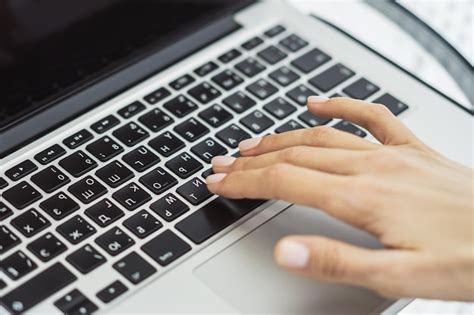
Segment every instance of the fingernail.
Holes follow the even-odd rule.
[[[309,96],[307,100],[308,103],[323,103],[328,101],[329,99],[328,97],[320,95],[316,95],[318,96]]]
[[[247,139],[239,143],[239,147],[240,151],[244,151],[252,149],[256,147],[261,142],[262,138],[258,137],[255,138]]]
[[[217,183],[223,180],[223,179],[228,175],[224,173],[219,173],[217,174],[213,174],[207,177],[206,179],[206,183],[209,184]]]
[[[304,245],[298,242],[293,241],[289,240],[285,240],[280,243],[279,248],[277,259],[277,263],[282,266],[289,268],[299,269],[303,268],[307,265],[309,261],[310,255],[308,248]]]
[[[211,164],[214,166],[229,166],[233,164],[236,159],[236,158],[229,156],[217,156],[212,159]]]

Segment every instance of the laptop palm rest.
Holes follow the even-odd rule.
[[[293,234],[311,234],[322,235],[362,246],[374,248],[380,246],[373,237],[336,220],[317,210],[299,206],[292,206],[217,255],[196,269],[194,273],[202,282],[236,309],[244,313],[317,314],[367,314],[378,310],[388,302],[382,298],[367,290],[348,286],[324,283],[290,274],[278,268],[273,261],[273,249],[276,242],[283,236]]]

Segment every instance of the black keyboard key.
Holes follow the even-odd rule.
[[[177,125],[174,129],[180,136],[184,138],[188,141],[193,142],[204,136],[205,134],[209,133],[209,129],[201,123],[195,119],[191,118]]]
[[[47,233],[42,236],[29,244],[28,244],[27,248],[37,257],[43,262],[47,262],[56,257],[60,254],[67,250],[66,245],[62,242],[55,236],[51,233]]]
[[[185,203],[174,195],[171,193],[154,202],[150,205],[150,209],[157,213],[160,217],[169,222],[175,219],[185,213],[190,209]]]
[[[207,63],[194,70],[194,74],[195,72],[198,76],[203,77],[217,69],[218,69],[218,65],[215,62],[211,61]]]
[[[31,177],[32,182],[44,191],[50,193],[58,189],[71,181],[68,176],[67,176],[60,170],[56,166],[52,165],[42,170]]]
[[[0,255],[2,255],[9,250],[21,242],[19,238],[5,226],[0,226]]]
[[[106,258],[101,254],[93,247],[90,245],[84,245],[84,246],[75,251],[66,257],[66,260],[80,272],[83,274],[86,274],[94,270],[106,262]]]
[[[299,70],[305,73],[309,73],[330,60],[332,58],[317,48],[316,48],[304,54],[290,63]]]
[[[341,121],[339,122],[333,126],[333,128],[350,133],[363,138],[364,137],[368,134],[367,133],[351,123],[347,121]]]
[[[245,88],[255,96],[262,100],[263,100],[269,97],[277,92],[278,90],[276,87],[267,81],[263,79],[261,79],[248,86]]]
[[[170,91],[167,89],[163,87],[161,88],[160,88],[146,96],[143,98],[150,104],[155,104],[163,100],[169,96],[171,95]]]
[[[214,140],[210,138],[207,138],[207,139],[192,147],[191,151],[196,155],[202,160],[207,163],[210,163],[213,157],[220,155],[224,155],[228,152],[226,148],[225,148],[220,144]]]
[[[176,224],[176,228],[196,244],[200,244],[217,233],[234,223],[240,218],[254,210],[265,202],[264,200],[252,200],[248,199],[238,200],[231,200],[218,197],[203,207]]]
[[[7,287],[7,285],[5,281],[1,279],[0,280],[0,290],[2,290]]]
[[[189,90],[188,92],[193,98],[197,100],[201,103],[204,104],[208,104],[222,94],[215,88],[215,87],[210,84],[206,82],[204,82],[200,84]]]
[[[180,95],[176,97],[167,102],[163,105],[166,109],[174,115],[179,118],[183,117],[189,114],[198,108],[198,106],[192,101],[185,96],[181,95]]]
[[[195,80],[191,75],[187,74],[186,74],[171,82],[170,85],[173,89],[178,90],[179,90],[189,85],[195,81]]]
[[[153,132],[158,132],[172,123],[173,123],[173,119],[168,115],[163,112],[160,109],[156,108],[144,115],[139,118],[139,121],[143,124],[150,130]]]
[[[141,249],[158,263],[162,266],[166,266],[179,258],[183,255],[191,250],[191,246],[185,242],[170,230],[165,231],[141,247]]]
[[[32,209],[16,217],[9,223],[13,226],[25,236],[27,237],[31,237],[35,235],[47,227],[51,225],[51,223],[35,209]]]
[[[96,233],[96,229],[80,216],[78,215],[75,216],[59,226],[57,229],[58,232],[72,244],[77,244],[81,242],[89,237],[95,233]]]
[[[87,298],[79,291],[79,290],[75,289],[70,292],[60,299],[53,304],[64,314],[73,315],[88,315],[93,313],[98,310],[98,307]]]
[[[296,107],[292,105],[284,99],[280,97],[279,97],[266,104],[263,108],[273,116],[278,119],[282,119],[285,118],[292,113],[296,111]]]
[[[114,131],[113,134],[117,139],[127,146],[131,147],[135,145],[145,139],[149,137],[149,133],[145,130],[136,124],[132,122],[119,128]]]
[[[377,103],[379,103],[385,105],[394,115],[398,115],[410,107],[393,96],[390,94],[386,93],[372,102]]]
[[[211,197],[212,195],[207,188],[207,185],[203,181],[198,178],[193,178],[193,179],[181,186],[177,188],[177,192],[184,198],[192,204],[197,205],[201,203]]]
[[[25,312],[39,303],[40,303],[76,280],[76,277],[60,263],[56,263],[40,273],[36,276],[22,284],[18,287],[2,297],[2,303],[8,310],[14,314],[19,314]]]
[[[96,176],[109,186],[113,188],[117,187],[121,185],[130,179],[134,176],[133,172],[130,170],[119,161],[114,161],[96,171]]]
[[[125,215],[124,212],[109,200],[108,199],[104,199],[95,204],[87,209],[86,209],[84,213],[97,224],[102,227],[106,227]]]
[[[109,137],[106,136],[90,144],[86,147],[87,151],[91,153],[95,157],[101,161],[104,162],[109,160],[124,151],[122,147]]]
[[[119,110],[118,113],[121,117],[125,119],[130,118],[134,116],[144,110],[145,110],[146,106],[142,103],[140,101],[136,101],[132,103]]]
[[[262,44],[264,42],[261,38],[257,37],[254,37],[242,44],[242,47],[246,50],[251,50]]]
[[[282,126],[279,127],[274,131],[278,134],[295,130],[302,129],[305,127],[301,125],[301,124],[294,120],[290,120],[282,125]]]
[[[284,32],[287,29],[283,26],[281,25],[276,25],[276,26],[264,32],[264,35],[270,38],[272,38]]]
[[[235,124],[231,124],[231,125],[225,128],[216,134],[217,138],[232,148],[237,148],[239,143],[244,140],[252,137],[249,134],[237,125]]]
[[[212,77],[212,81],[214,82],[222,88],[228,91],[234,88],[244,82],[244,81],[241,77],[231,70],[226,70]]]
[[[213,169],[211,168],[207,170],[202,173],[201,176],[205,179],[209,176],[213,174],[214,174]]]
[[[315,115],[308,111],[305,111],[305,112],[299,115],[298,118],[310,127],[314,127],[324,125],[330,122],[333,119],[319,117]]]
[[[184,147],[185,143],[178,138],[171,132],[166,132],[162,134],[151,140],[148,144],[155,150],[165,157],[167,157],[175,153]]]
[[[1,268],[6,275],[13,280],[18,280],[32,271],[37,268],[37,265],[28,257],[21,251],[17,251],[8,257],[4,259],[2,259]]]
[[[274,123],[272,119],[271,119],[260,111],[256,110],[241,119],[240,122],[249,129],[258,134],[266,130],[271,127]]]
[[[57,144],[56,144],[44,150],[34,156],[35,160],[36,160],[43,165],[45,165],[55,160],[66,153],[66,150],[59,145]]]
[[[380,88],[374,84],[364,78],[361,78],[356,81],[345,88],[343,90],[344,93],[353,98],[358,99],[364,100],[366,99],[375,93],[380,90]]]
[[[23,181],[7,190],[2,193],[2,197],[12,204],[15,208],[19,209],[23,209],[38,200],[43,196],[27,182]]]
[[[213,127],[219,127],[229,120],[233,117],[231,113],[230,113],[221,106],[216,104],[217,105],[212,105],[212,106],[199,113],[199,116],[209,124]]]
[[[131,182],[113,194],[113,198],[121,204],[122,206],[131,211],[136,209],[151,199],[151,196],[142,188],[135,183]]]
[[[113,268],[116,270],[129,281],[133,284],[138,284],[152,275],[158,271],[154,267],[141,257],[135,252],[132,252],[126,256],[113,265]]]
[[[38,169],[38,167],[30,160],[25,160],[17,165],[5,171],[5,175],[9,178],[14,181],[16,181],[24,177],[29,174]]]
[[[140,178],[140,182],[146,187],[154,193],[158,195],[164,192],[178,183],[178,181],[169,173],[162,168],[159,167]]]
[[[242,53],[235,49],[233,49],[229,51],[218,57],[219,60],[224,63],[228,63],[234,60],[240,56],[242,55]]]
[[[299,85],[286,93],[287,94],[285,95],[298,104],[302,106],[304,106],[307,104],[307,100],[309,96],[313,96],[318,94],[304,85]]]
[[[293,34],[286,37],[279,42],[280,44],[292,52],[294,52],[298,51],[309,44],[309,43],[300,37],[294,34]]]
[[[68,190],[71,193],[82,202],[86,204],[90,203],[103,195],[107,192],[107,189],[95,179],[91,176],[87,176],[69,187]]]
[[[141,146],[128,153],[123,156],[123,160],[131,167],[138,172],[142,172],[148,169],[160,161],[159,157],[150,150],[143,146]]]
[[[0,202],[0,222],[4,220],[10,216],[13,215],[13,211],[1,201]]]
[[[0,189],[2,189],[8,186],[8,183],[4,178],[0,177]]]
[[[286,87],[295,81],[299,79],[299,75],[298,75],[293,71],[287,67],[285,66],[284,66],[274,71],[269,74],[269,77],[282,86]]]
[[[128,219],[123,222],[124,226],[134,234],[138,237],[143,239],[156,231],[162,227],[161,221],[159,221],[152,215],[145,210],[141,210],[141,211],[137,213]]]
[[[341,64],[336,64],[328,69],[309,80],[310,85],[311,84],[323,92],[327,92],[351,77],[355,74],[353,71]]]
[[[64,144],[71,149],[74,149],[87,142],[92,139],[93,139],[93,135],[88,130],[82,129],[69,137],[63,140]]]
[[[91,125],[91,129],[95,131],[96,133],[101,134],[109,130],[120,123],[119,119],[114,116],[115,115],[109,115],[104,118]]]
[[[202,164],[191,156],[186,152],[183,152],[183,153],[171,159],[166,163],[165,162],[166,167],[181,178],[185,179],[197,172],[199,170],[203,168]]]
[[[57,221],[62,219],[72,213],[79,209],[79,205],[71,198],[65,193],[60,192],[40,203],[40,208],[44,210],[47,214]]]
[[[223,103],[232,110],[237,113],[241,113],[247,110],[256,105],[256,102],[245,94],[245,93],[239,91],[223,99]]]
[[[288,55],[276,47],[272,45],[259,52],[257,55],[268,63],[272,65],[273,65],[286,58],[287,56]]]
[[[82,151],[77,151],[66,157],[59,162],[59,165],[63,168],[74,177],[79,177],[93,169],[97,167],[97,163],[90,157]]]
[[[123,294],[128,291],[128,289],[121,281],[117,280],[112,283],[97,293],[96,295],[102,302],[107,304],[111,302]]]
[[[235,68],[248,77],[253,77],[266,69],[266,67],[254,59],[250,57],[236,64]]]
[[[117,227],[115,227],[98,237],[95,241],[96,243],[112,256],[116,256],[124,251],[136,242],[121,229]]]

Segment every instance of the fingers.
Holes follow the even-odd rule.
[[[282,267],[298,274],[311,277],[325,281],[346,283],[368,287],[373,284],[371,277],[373,273],[377,271],[377,263],[381,260],[379,251],[362,248],[323,237],[315,236],[289,236],[279,241],[276,245],[274,255],[276,263]]]
[[[268,167],[275,164],[286,163],[296,166],[340,175],[352,175],[360,173],[361,169],[361,163],[358,163],[367,151],[363,151],[336,149],[332,149],[303,146],[295,146],[278,151],[267,153],[252,157],[241,157],[237,159],[232,157],[224,156],[220,156],[213,158],[212,163],[214,173],[227,173],[235,171],[262,168]]]
[[[400,145],[418,141],[411,131],[387,109],[384,105],[378,104],[374,104],[349,98],[338,97],[327,100],[311,96],[308,100],[308,108],[313,114],[324,117],[339,118],[352,122],[368,130],[379,141],[383,144],[390,145]]]
[[[257,155],[265,153],[272,152],[295,146],[309,146],[329,148],[340,148],[358,150],[367,150],[377,148],[380,146],[370,142],[354,135],[325,126],[306,129],[301,129],[277,135],[269,135],[262,138],[254,138],[242,141],[239,145],[240,153],[246,156],[253,155]]]
[[[232,172],[227,174],[221,173],[210,175],[206,180],[209,191],[221,196],[234,199],[248,198],[253,199],[276,199],[323,209],[327,213],[348,223],[360,227],[366,225],[370,215],[355,210],[353,206],[353,195],[346,193],[351,190],[351,177],[330,174],[286,164],[278,163],[268,167]]]

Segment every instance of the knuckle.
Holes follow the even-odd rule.
[[[238,157],[234,162],[231,167],[232,171],[237,171],[245,169],[250,159],[251,158],[246,158]]]
[[[317,140],[325,139],[334,131],[332,127],[326,126],[320,126],[309,129],[308,130],[308,134],[309,132],[310,139]]]
[[[282,163],[278,163],[266,168],[263,173],[263,178],[261,179],[265,182],[263,184],[267,186],[272,195],[272,198],[281,199],[283,198],[283,194],[284,188],[282,184],[286,179],[289,172],[289,168],[287,164]]]
[[[259,147],[264,148],[271,148],[275,146],[276,146],[278,139],[278,135],[269,135],[264,137],[263,137],[260,144],[259,143]]]
[[[297,161],[303,152],[305,150],[301,147],[297,146],[293,147],[290,147],[280,151],[280,159],[285,162],[291,163]]]
[[[325,246],[325,248],[314,248],[317,256],[312,261],[311,268],[313,273],[318,277],[329,280],[337,280],[343,278],[345,274],[346,269],[344,265],[344,259],[342,259],[341,253],[337,246]]]

